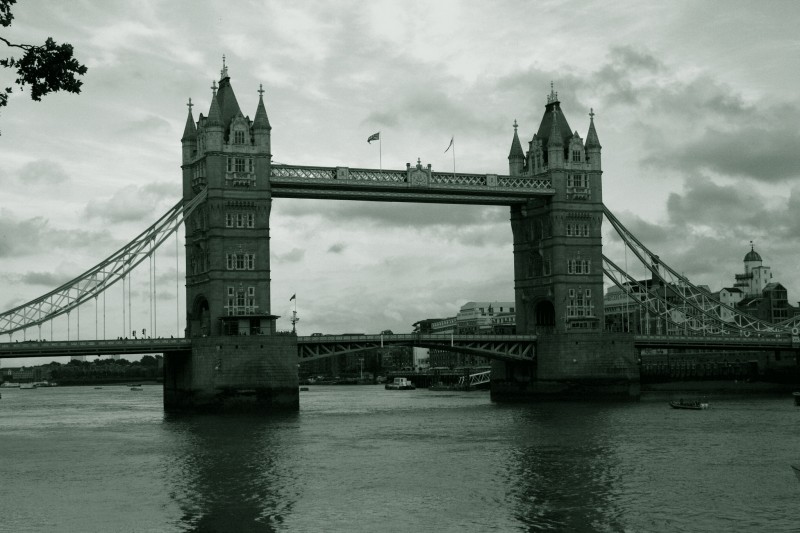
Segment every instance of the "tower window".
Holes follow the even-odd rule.
[[[573,150],[572,153],[572,161],[575,162],[580,162],[581,160],[581,154],[580,150]]]
[[[234,143],[237,144],[244,144],[245,142],[245,136],[244,131],[235,131],[234,134]]]

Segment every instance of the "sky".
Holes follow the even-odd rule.
[[[586,139],[591,108],[602,149],[604,203],[652,252],[694,282],[716,290],[732,284],[751,242],[795,303],[800,299],[800,93],[799,3],[788,0],[755,4],[738,0],[653,2],[461,1],[216,2],[87,0],[64,3],[22,0],[11,9],[16,19],[0,34],[13,42],[39,44],[49,37],[73,44],[76,57],[88,67],[81,94],[57,93],[32,102],[27,90],[14,92],[0,114],[0,311],[34,299],[94,266],[143,231],[181,198],[181,138],[191,97],[195,119],[209,110],[212,81],[219,79],[223,53],[242,113],[254,117],[261,83],[272,130],[273,161],[286,164],[378,168],[379,147],[365,139],[379,130],[381,167],[401,169],[419,159],[434,170],[506,174],[515,119],[524,147],[538,128],[552,81],[570,126]],[[452,316],[468,301],[513,301],[512,243],[508,208],[496,207],[274,199],[271,218],[272,310],[285,330],[296,299],[299,333],[408,332],[419,319]],[[158,252],[156,264],[157,321],[150,318],[148,269],[133,276],[133,327],[139,330],[156,321],[159,335],[178,334],[184,314],[182,237],[176,272],[175,239]],[[103,337],[125,335],[120,315],[121,287],[114,286],[104,307],[81,309],[81,324],[56,319],[52,337]],[[608,224],[604,225],[604,254],[624,265],[624,250]],[[12,85],[13,72],[0,68],[0,87]],[[0,58],[15,54],[0,42]],[[452,136],[456,153],[444,152]]]

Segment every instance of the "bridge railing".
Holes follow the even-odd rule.
[[[404,184],[419,185],[410,183],[411,167],[405,170],[379,169],[367,169],[343,167],[322,167],[274,164],[271,168],[271,182],[338,182],[339,184],[365,182],[390,185]],[[540,178],[486,174],[431,172],[425,186],[432,188],[482,190],[500,189],[504,192],[514,191],[525,192],[535,191],[545,193],[552,192],[552,182],[548,179]]]

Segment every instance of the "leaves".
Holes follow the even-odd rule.
[[[29,85],[31,89],[31,98],[35,101],[40,101],[42,97],[52,92],[63,91],[79,94],[83,82],[76,78],[87,73],[87,67],[75,59],[72,45],[68,43],[58,44],[49,36],[43,45],[16,44],[0,36],[0,41],[11,47],[19,48],[25,52],[19,60],[12,57],[0,59],[0,67],[16,69],[17,75],[15,83],[21,87]],[[0,0],[0,26],[9,27],[13,18],[11,7],[17,0]],[[14,90],[7,86],[4,90],[0,90],[0,108],[8,104],[8,95]]]
[[[74,93],[80,93],[81,81],[75,77],[86,73],[87,67],[79,63],[73,56],[73,46],[67,43],[59,45],[54,42],[52,38],[48,38],[43,46],[29,48],[21,59],[17,60],[14,64],[18,75],[16,83],[22,87],[27,84],[31,86],[31,98],[36,101],[40,101],[41,97],[49,93],[63,90]]]

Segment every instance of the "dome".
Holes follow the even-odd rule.
[[[744,262],[749,262],[756,261],[761,262],[762,260],[761,256],[756,252],[754,250],[752,244],[751,245],[751,251],[748,252],[744,258]]]

